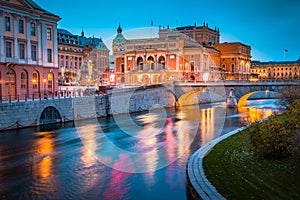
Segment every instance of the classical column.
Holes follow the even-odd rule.
[[[53,67],[54,67],[58,68],[59,64],[58,63],[58,47],[57,32],[57,24],[54,24],[53,27],[53,41],[54,39],[53,43],[54,41],[53,46]],[[74,64],[75,62],[75,57],[74,59]]]
[[[128,57],[126,55],[124,58],[124,65],[123,63],[124,67],[124,73],[127,73],[127,61]],[[121,70],[122,72],[122,69]]]
[[[42,65],[43,63],[43,58],[45,54],[47,54],[46,50],[44,50],[46,44],[46,40],[45,42],[44,40],[42,45],[41,34],[41,28],[40,21],[37,20],[36,23],[36,28],[38,43],[37,51],[38,59],[37,57],[38,63],[38,65]],[[44,34],[46,33],[42,33]],[[44,39],[44,35],[43,36]]]
[[[18,49],[19,51],[18,40],[18,31],[17,20],[17,16],[15,15],[13,15],[13,24],[14,40],[14,58],[18,59],[19,57],[19,53]]]
[[[4,45],[4,33],[3,28],[0,28],[0,62],[4,62],[5,53],[3,52],[5,52]],[[4,24],[3,21],[3,13],[4,12],[0,11],[0,27],[4,27],[3,24]]]
[[[30,38],[31,34],[30,27],[31,24],[30,23],[31,19],[28,17],[25,18],[26,22],[25,21],[26,26],[25,30],[27,43],[27,53],[28,63],[31,63],[32,62],[31,47]]]

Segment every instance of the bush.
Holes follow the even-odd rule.
[[[257,122],[250,126],[248,130],[250,133],[251,142],[253,149],[254,153],[259,156],[266,158],[272,158],[277,159],[286,158],[291,156],[294,150],[293,139],[291,128],[287,128],[288,124],[287,120],[279,118],[275,116],[271,116],[269,120],[265,121],[262,123]]]
[[[295,100],[289,105],[289,110],[281,116],[271,116],[268,120],[261,123],[257,122],[253,123],[247,130],[250,135],[252,149],[255,154],[262,157],[267,158],[276,159],[289,158],[293,158],[300,159],[300,100]]]
[[[278,104],[285,107],[290,108],[290,106],[292,106],[297,99],[300,99],[300,88],[297,86],[285,86],[282,90],[282,92],[277,96],[278,100]]]

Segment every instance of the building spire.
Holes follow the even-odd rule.
[[[81,36],[84,37],[84,31],[82,26],[82,29]]]
[[[120,25],[120,22],[117,30],[117,33],[120,34],[122,33],[122,29]]]

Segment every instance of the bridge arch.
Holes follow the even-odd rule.
[[[215,102],[220,101],[225,101],[224,97],[218,94],[208,90],[209,89],[199,89],[201,90],[196,90],[185,93],[178,98],[177,102],[177,106],[179,107],[191,105],[198,104],[202,102],[195,102],[195,97],[200,94],[202,93],[205,95],[206,95],[203,100],[203,103]]]
[[[50,104],[52,105],[48,105],[44,106],[40,113],[38,120],[38,124],[40,125],[43,124],[47,124],[63,122],[62,114],[59,108],[58,108],[54,105]]]
[[[261,94],[265,93],[265,96],[266,98],[271,97],[276,98],[276,94],[280,94],[278,92],[266,90],[264,91],[256,91],[250,92],[241,97],[238,102],[238,107],[242,107],[247,105],[247,101],[249,97],[253,95],[259,93],[263,93]]]

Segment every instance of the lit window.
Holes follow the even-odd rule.
[[[38,81],[39,83],[38,74],[35,72],[34,71],[32,78],[32,83],[33,89],[37,89],[38,87]]]
[[[5,31],[9,31],[10,33],[11,29],[11,18],[7,16],[5,16]]]

